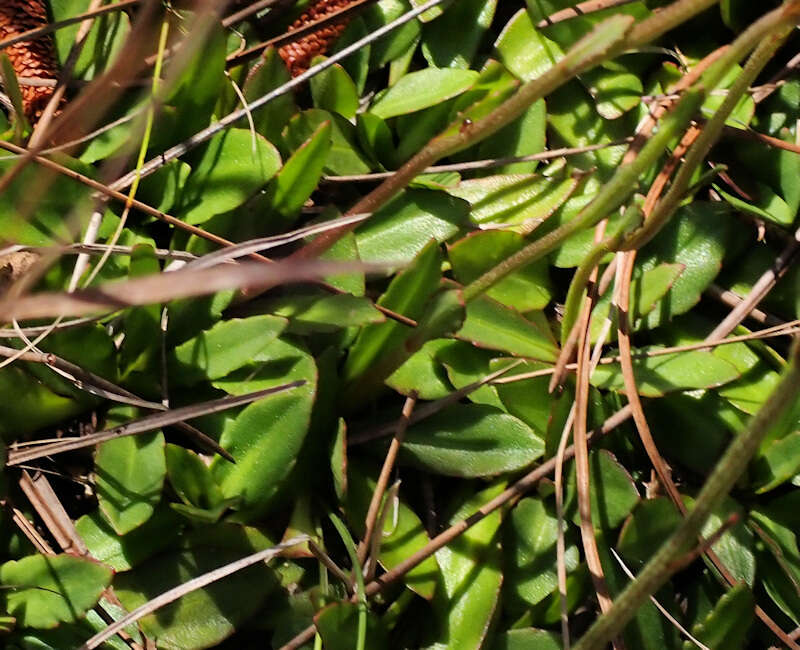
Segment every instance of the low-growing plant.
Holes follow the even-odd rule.
[[[725,0],[427,0],[184,0],[13,0],[0,7],[0,150],[0,430],[5,448],[0,569],[0,631],[8,648],[443,648],[464,649],[797,647],[799,621],[800,350],[791,344],[800,322],[797,213],[800,206],[800,84],[795,77],[800,2]]]

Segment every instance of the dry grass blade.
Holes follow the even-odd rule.
[[[8,299],[0,300],[0,319],[8,321],[67,316],[78,316],[107,311],[114,311],[134,306],[168,302],[173,300],[207,295],[230,289],[264,290],[282,284],[314,281],[329,275],[362,271],[374,271],[381,267],[359,263],[305,262],[288,261],[269,265],[250,262],[237,265],[226,265],[210,269],[186,270],[151,275],[73,292],[44,292],[12,300]]]
[[[19,481],[19,485],[53,537],[64,552],[75,555],[82,556],[88,554],[88,549],[78,533],[73,523],[44,474],[38,473],[33,476],[27,471],[23,471]]]
[[[82,645],[78,650],[94,650],[119,631],[147,615],[193,591],[200,589],[248,567],[258,563],[271,560],[285,550],[309,540],[308,536],[300,535],[268,549],[263,550],[197,577],[162,594],[116,621],[105,629],[91,638]]]
[[[598,273],[595,267],[590,278],[591,285],[588,290],[580,320],[578,352],[577,382],[575,400],[575,416],[573,426],[573,442],[575,462],[577,496],[580,521],[580,531],[584,554],[601,610],[604,613],[610,609],[612,603],[599,555],[592,518],[590,488],[590,473],[587,437],[588,404],[589,396],[589,381],[591,370],[589,330],[592,312],[597,300],[596,282]],[[604,236],[606,221],[597,224],[595,235],[595,242],[600,242]],[[619,648],[619,642],[615,639],[613,643],[614,648]]]
[[[244,405],[270,395],[296,388],[305,384],[305,380],[299,380],[278,386],[237,396],[230,396],[193,405],[152,414],[117,427],[77,438],[66,439],[31,449],[16,450],[12,448],[8,452],[7,466],[12,466],[46,456],[91,446],[112,439],[141,433],[172,425],[182,421]]]

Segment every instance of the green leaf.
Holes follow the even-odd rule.
[[[629,120],[625,119],[610,121],[602,119],[597,112],[594,101],[581,85],[574,81],[565,85],[547,97],[548,117],[548,124],[558,141],[569,147],[580,147],[596,145],[607,145],[628,136],[630,126],[625,124]],[[596,165],[602,172],[601,179],[610,177],[620,163],[626,148],[624,144],[604,147],[594,152],[570,157],[570,163],[582,169],[588,169]]]
[[[546,107],[544,99],[535,102],[518,118],[495,133],[492,137],[484,139],[477,147],[476,153],[477,159],[490,159],[508,157],[522,157],[542,152],[545,148],[546,136]],[[539,164],[535,161],[514,163],[493,168],[493,174],[528,174],[533,172]],[[556,183],[559,179],[550,179],[552,183]]]
[[[355,232],[359,253],[362,261],[400,265],[409,264],[433,238],[440,242],[451,238],[466,221],[468,209],[466,202],[449,196],[442,192],[410,188],[386,205]]]
[[[472,70],[442,69],[432,67],[408,74],[402,78],[391,88],[378,98],[369,111],[384,119],[414,112],[435,105],[460,94],[469,88],[478,77],[478,73]]]
[[[350,120],[354,119],[359,105],[358,93],[355,85],[345,69],[340,64],[335,64],[315,76],[309,81],[314,107],[336,113]],[[315,57],[311,63],[315,65],[325,59],[322,57]]]
[[[248,101],[252,101],[279,87],[290,79],[289,73],[286,66],[274,47],[269,47],[264,52],[260,60],[253,67],[247,77],[242,90],[245,97]],[[256,131],[273,143],[279,143],[281,139],[281,131],[291,118],[297,111],[292,93],[287,93],[280,96],[253,112],[253,119]]]
[[[438,615],[440,647],[456,650],[479,649],[483,644],[497,606],[503,579],[501,564],[502,557],[498,537],[501,520],[501,512],[496,510],[435,554],[441,570],[442,584],[434,599],[434,612]],[[450,520],[451,524],[466,518],[502,491],[506,484],[501,482],[479,492],[463,502]]]
[[[241,497],[241,517],[248,519],[262,515],[271,505],[295,464],[309,427],[312,406],[315,398],[317,370],[312,357],[299,348],[278,339],[260,353],[254,360],[258,366],[241,368],[241,376],[232,376],[214,385],[232,393],[246,392],[302,378],[306,380],[306,384],[287,392],[271,395],[248,406],[226,425],[220,439],[220,444],[233,455],[236,465],[216,457],[211,466],[212,473],[225,498]]]
[[[120,367],[124,369],[123,376],[133,372],[149,375],[146,380],[152,381],[151,377],[156,375],[156,361],[160,362],[160,356],[152,342],[160,336],[161,309],[159,305],[148,305],[127,310],[124,316],[125,322],[125,337],[120,348],[119,361]],[[148,244],[141,244],[134,247],[130,260],[129,276],[132,278],[160,272],[160,266],[153,247]]]
[[[432,242],[419,254],[413,265],[395,276],[386,291],[377,303],[411,318],[418,318],[422,313],[425,304],[437,289],[441,274],[441,254],[437,245]],[[392,350],[401,346],[409,334],[408,327],[394,321],[387,322],[364,327],[350,350],[343,370],[343,380],[348,383],[353,382],[371,369],[379,359],[390,355]]]
[[[221,502],[223,497],[219,487],[214,481],[208,466],[198,455],[191,451],[173,444],[167,444],[165,449],[166,469],[170,484],[183,503],[201,508],[212,508]]]
[[[386,318],[373,304],[369,299],[348,294],[306,293],[297,292],[278,297],[266,305],[264,309],[289,320],[288,332],[300,334],[307,334],[315,332],[330,332],[347,327],[356,327],[385,322]]]
[[[92,557],[119,572],[127,571],[174,544],[182,533],[182,526],[179,516],[166,507],[158,507],[150,518],[140,526],[123,536],[118,535],[97,509],[79,518],[76,523],[76,528],[81,538],[86,544]]]
[[[732,364],[707,351],[692,350],[642,358],[638,357],[658,348],[646,347],[637,349],[637,357],[632,360],[638,393],[648,397],[660,397],[669,391],[718,387],[739,378],[740,374]],[[624,383],[619,363],[598,365],[591,377],[591,383],[599,388],[624,391]]]
[[[706,619],[692,627],[692,635],[709,648],[721,648],[744,647],[747,641],[749,629],[754,620],[754,598],[749,586],[740,584],[734,587],[722,596]]]
[[[456,187],[448,189],[448,192],[468,201],[472,207],[470,218],[476,224],[485,227],[502,225],[505,229],[526,234],[534,230],[557,210],[570,196],[577,186],[576,178],[559,176],[549,177],[516,174],[518,175],[498,175],[477,179],[462,181]]]
[[[525,9],[520,9],[505,26],[495,44],[496,56],[514,75],[525,81],[529,81],[540,76],[563,57],[563,52],[558,44],[544,36],[535,29],[528,13]]]
[[[231,128],[213,137],[194,166],[182,190],[176,216],[191,224],[200,224],[214,216],[231,210],[241,205],[267,183],[281,167],[281,158],[276,148],[262,136],[243,129]]]
[[[265,600],[278,586],[273,572],[262,563],[243,570],[201,589],[189,592],[178,600],[139,620],[142,631],[149,637],[158,639],[159,647],[169,650],[190,650],[213,647],[235,632],[242,622],[254,614]],[[131,611],[162,593],[191,579],[238,559],[252,551],[243,552],[222,547],[204,546],[188,551],[163,554],[130,572],[117,576],[114,583],[115,593],[125,608]]]
[[[382,530],[374,533],[381,536],[378,560],[385,569],[390,570],[426,545],[430,540],[420,519],[404,500],[398,497],[395,501],[387,503],[385,498],[382,505],[390,509]],[[364,533],[364,524],[371,499],[376,486],[374,474],[365,463],[348,463],[347,472],[348,489],[345,504],[350,522],[355,532],[361,537]],[[429,601],[434,595],[439,573],[435,559],[432,555],[403,576],[407,587]]]
[[[523,421],[541,436],[545,438],[550,418],[553,398],[548,389],[550,380],[549,374],[524,380],[505,383],[498,383],[494,386],[506,410]],[[529,372],[545,369],[551,367],[546,364],[534,362],[525,362],[508,373],[507,377],[511,377]],[[495,359],[490,364],[490,371],[494,372],[507,365],[508,359]]]
[[[752,472],[752,481],[757,493],[764,493],[774,489],[794,477],[800,470],[800,431],[796,431],[784,437],[774,441],[754,457],[751,464]]]
[[[343,60],[342,65],[355,83],[358,96],[363,94],[369,69],[369,65],[371,50],[371,45],[367,44]],[[368,34],[367,28],[361,16],[355,15],[350,21],[342,34],[334,43],[331,50],[332,55],[340,51]],[[391,38],[392,33],[386,37]]]
[[[394,125],[399,141],[397,147],[395,164],[399,164],[408,160],[418,152],[434,137],[443,132],[450,123],[450,117],[455,99],[438,103],[432,106],[414,113],[399,116],[394,121]]]
[[[654,548],[658,548],[677,526],[681,519],[680,515],[675,505],[665,497],[640,501],[630,517],[623,527],[619,538],[618,549],[632,571],[646,562],[651,556]]]
[[[525,498],[513,509],[504,526],[505,574],[504,594],[508,594],[515,612],[520,612],[540,602],[557,588],[557,559],[556,555],[557,519],[541,499]],[[573,572],[577,567],[581,557],[574,543],[570,542],[566,548],[565,563],[568,572]]]
[[[727,208],[718,204],[696,201],[690,205],[682,207],[658,235],[640,251],[637,260],[644,272],[663,262],[684,264],[684,270],[674,283],[669,291],[642,320],[643,326],[649,329],[657,327],[694,306],[703,292],[718,274],[731,229],[731,218]]]
[[[486,31],[491,25],[497,5],[497,0],[464,0],[450,5],[442,16],[426,25],[423,31],[422,51],[430,66],[441,68],[469,68]],[[458,38],[454,38],[454,34],[458,34]]]
[[[554,362],[559,354],[551,333],[543,329],[543,324],[527,319],[514,310],[483,296],[467,304],[466,321],[457,334],[459,338],[469,341],[480,347],[502,351],[539,360]]]
[[[403,55],[418,38],[420,33],[420,25],[419,20],[415,19],[394,30],[385,37],[371,44],[370,59],[370,66],[372,70],[380,68],[391,61]],[[405,0],[380,0],[382,1],[366,8],[361,15],[366,25],[367,32],[371,33],[398,18],[410,10],[412,6]]]
[[[163,151],[166,146],[182,141],[209,124],[216,104],[224,89],[229,83],[225,76],[226,56],[226,30],[218,23],[210,27],[209,32],[204,39],[202,47],[198,47],[192,51],[189,60],[181,67],[179,76],[169,90],[165,103],[174,107],[173,118],[169,120],[156,119],[151,146],[155,151]]]
[[[439,348],[436,354],[436,360],[445,365],[449,381],[457,390],[484,379],[490,372],[490,362],[496,354],[491,351],[480,349],[466,342],[460,341],[449,341],[449,343]],[[503,411],[506,411],[493,385],[485,384],[465,396],[473,403],[493,406]]]
[[[456,404],[410,427],[401,450],[401,459],[436,474],[463,477],[484,477],[524,469],[544,453],[544,442],[537,434],[520,420],[492,406],[473,404]]]
[[[126,12],[115,12],[97,18],[83,41],[83,46],[73,69],[74,78],[90,80],[109,67],[114,61],[130,32],[130,22]],[[49,7],[53,21],[57,22],[86,12],[90,6],[90,0],[50,0]],[[55,31],[54,37],[58,59],[63,66],[70,52],[75,45],[80,23],[67,25]]]
[[[639,496],[630,475],[611,453],[606,450],[598,450],[590,452],[590,497],[593,526],[597,529],[612,530],[618,527],[639,502]],[[578,525],[579,519],[575,481],[574,463],[569,475],[565,503],[565,517],[572,518]]]
[[[90,560],[67,555],[48,556],[44,555],[35,555],[6,562],[0,566],[0,583],[4,587],[0,592],[3,611],[15,617],[19,626],[48,629],[56,627],[60,622],[73,622],[79,620],[99,599],[101,594],[110,583],[112,574],[111,570]]]
[[[523,237],[515,232],[501,231],[475,232],[456,242],[448,248],[448,254],[456,279],[465,285],[471,282],[522,248],[526,243]],[[504,278],[487,291],[486,295],[521,312],[544,308],[550,302],[552,291],[548,270],[547,260],[543,259],[513,272]]]
[[[530,628],[521,628],[517,629],[511,629],[497,636],[491,650],[558,650],[562,648],[562,644],[561,637],[556,633],[545,630]]]
[[[706,540],[719,531],[734,514],[740,519],[735,525],[731,527],[712,545],[712,549],[719,557],[735,580],[740,581],[752,587],[754,583],[756,574],[756,560],[754,552],[754,541],[752,532],[747,528],[744,522],[746,515],[744,508],[731,498],[726,498],[709,516],[701,530],[701,534]],[[694,499],[684,495],[683,500],[689,510],[694,506]]]
[[[368,173],[373,170],[368,160],[359,147],[355,127],[344,118],[330,112],[315,108],[304,111],[292,117],[283,131],[283,141],[290,151],[295,151],[301,147],[323,123],[329,122],[331,126],[331,147],[324,166],[324,171],[329,174],[338,175],[363,174]]]
[[[659,450],[664,456],[682,464],[700,475],[705,475],[718,460],[730,441],[731,435],[741,430],[746,422],[743,414],[713,392],[701,392],[671,393],[660,399],[647,402],[645,406],[646,414]]]
[[[366,152],[381,166],[385,168],[390,168],[397,162],[398,158],[392,132],[386,122],[372,113],[362,113],[357,116],[356,126],[359,142]]]
[[[347,442],[347,426],[344,418],[339,418],[335,437],[332,442],[330,450],[330,463],[334,489],[337,497],[340,501],[344,500],[348,492],[348,479],[347,475],[348,465]]]
[[[40,195],[34,196],[30,195],[30,188],[38,185],[41,181],[38,168],[28,166],[20,172],[17,177],[0,196],[0,231],[4,241],[33,246],[50,245],[72,240],[73,236],[71,229],[64,217],[85,205],[89,214],[91,210],[86,202],[88,198],[88,188],[74,180],[63,175],[48,179],[48,190]],[[91,167],[69,158],[61,157],[56,159],[74,170],[92,177],[94,173]],[[2,161],[0,165],[0,172],[7,173],[11,167],[10,162]]]
[[[287,325],[287,320],[278,316],[260,315],[242,319],[235,319],[219,322],[210,329],[179,345],[170,356],[169,367],[172,385],[191,385],[205,379],[218,379],[245,365],[281,333]]]
[[[314,623],[326,650],[352,650],[357,647],[359,607],[356,603],[338,602],[326,606],[314,616]],[[368,611],[365,648],[378,648],[387,647],[388,639],[380,620],[374,613]]]
[[[268,208],[278,213],[286,220],[293,220],[316,188],[322,175],[323,169],[331,148],[331,123],[326,121],[321,124],[311,135],[288,159],[268,189],[265,201]]]
[[[613,62],[608,62],[601,66],[598,66],[581,74],[581,79],[595,102],[597,111],[602,118],[611,120],[616,119],[640,104],[643,91],[643,86],[639,76],[628,70],[626,66]]]
[[[138,527],[149,519],[160,499],[166,471],[164,452],[164,438],[162,432],[152,432],[114,439],[98,445],[95,462],[96,487],[100,510],[117,533],[123,535]]]
[[[796,214],[784,200],[769,187],[763,183],[755,182],[752,201],[744,200],[722,189],[717,184],[713,185],[717,192],[735,209],[760,217],[777,224],[788,226],[794,222]]]
[[[436,361],[437,352],[442,348],[450,345],[451,341],[447,339],[435,339],[427,342],[395,371],[386,381],[387,385],[404,395],[410,395],[411,391],[415,391],[420,399],[431,400],[443,398],[453,391],[453,387],[448,380],[446,371],[440,363]]]

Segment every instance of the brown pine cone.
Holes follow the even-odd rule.
[[[32,41],[19,42],[5,49],[18,78],[58,79],[58,67],[52,38],[48,35]],[[22,33],[28,30],[46,25],[48,21],[44,0],[0,0],[0,39],[4,40]],[[25,117],[33,124],[38,120],[54,91],[52,87],[21,86]]]
[[[279,49],[279,54],[286,64],[292,76],[296,76],[306,71],[309,67],[311,61],[315,56],[325,54],[331,46],[342,33],[349,22],[350,17],[344,17],[320,28]],[[350,5],[353,0],[319,0],[311,5],[289,28],[290,33],[308,24],[326,17]]]

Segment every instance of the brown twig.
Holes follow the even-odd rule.
[[[575,401],[575,414],[573,428],[573,441],[576,477],[576,487],[580,524],[579,526],[584,554],[601,611],[605,613],[610,609],[612,602],[605,579],[594,533],[591,508],[590,475],[587,435],[590,365],[590,341],[589,330],[592,312],[597,299],[596,287],[597,271],[596,266],[590,278],[591,285],[585,300],[580,320],[578,345],[577,378]],[[606,224],[605,220],[598,224],[595,230],[595,242],[602,242]],[[614,648],[622,647],[619,640],[613,640]]]
[[[396,431],[388,450],[378,478],[377,483],[372,495],[365,521],[365,530],[363,538],[357,550],[358,564],[363,564],[369,551],[371,538],[375,533],[375,525],[386,488],[409,423],[410,418],[415,406],[417,398],[416,392],[412,392],[407,398],[403,407],[401,416],[397,423]]]
[[[573,6],[557,11],[541,20],[536,25],[537,29],[542,29],[555,24],[575,18],[614,7],[629,4],[635,0],[586,0]]]

